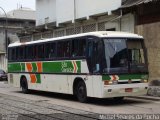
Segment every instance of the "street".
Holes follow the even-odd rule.
[[[0,82],[0,111],[1,117],[2,119],[11,118],[16,118],[15,120],[18,118],[22,118],[26,120],[30,119],[32,120],[39,119],[37,120],[61,119],[59,120],[67,119],[84,120],[100,119],[99,116],[101,114],[155,114],[155,115],[160,113],[160,100],[148,100],[132,98],[127,97],[121,102],[116,102],[110,99],[96,99],[94,98],[90,99],[89,103],[79,103],[73,96],[69,95],[60,94],[45,92],[33,91],[32,90],[30,94],[24,94],[22,93],[20,88],[14,88],[10,86],[5,82]]]

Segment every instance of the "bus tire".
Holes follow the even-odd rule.
[[[83,103],[87,102],[87,92],[85,83],[83,81],[79,81],[76,87],[76,96],[79,101]]]
[[[27,80],[26,77],[23,76],[21,79],[20,86],[21,84],[22,91],[23,93],[28,94],[29,93]]]

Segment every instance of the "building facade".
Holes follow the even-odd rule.
[[[95,0],[72,0],[68,1],[64,0],[36,0],[36,27],[34,28],[26,29],[23,33],[19,34],[19,36],[22,42],[33,40],[46,39],[44,38],[58,37],[66,35],[69,35],[81,33],[96,31],[113,30],[122,31],[126,31],[134,33],[134,14],[130,13],[125,15],[122,14],[122,12],[113,12],[117,9],[122,5],[122,0],[103,0],[99,1]],[[27,30],[27,34],[24,35],[24,34]]]
[[[160,1],[158,0],[125,0],[124,4],[121,6],[121,10],[126,14],[134,13],[135,25],[134,27],[135,33],[139,34],[143,36],[145,40],[145,43],[147,50],[148,61],[149,75],[150,80],[159,80],[160,78],[160,39],[160,33],[159,35],[160,27]]]
[[[5,15],[1,14],[0,17],[0,69],[7,71],[7,63],[6,46],[7,40],[8,42],[8,44],[14,42],[19,41],[19,39],[16,33],[19,31],[23,30],[22,29],[35,26],[35,11],[32,10],[27,8],[19,8],[21,9],[14,10],[7,13],[7,19]]]

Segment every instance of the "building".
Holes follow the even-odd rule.
[[[160,27],[160,1],[158,0],[124,0],[124,2],[122,6],[121,6],[119,10],[121,11],[122,9],[124,15],[125,14],[129,14],[133,13],[134,15],[134,22],[135,24],[134,29],[135,33],[139,34],[143,36],[145,40],[145,44],[147,48],[149,70],[149,74],[150,80],[159,80],[160,78],[160,39],[160,33],[159,35]]]
[[[35,28],[31,28],[24,30],[21,34],[20,32],[19,36],[22,42],[26,41],[35,40],[47,38],[56,37],[80,33],[95,31],[110,30],[125,31],[134,33],[134,13],[130,13],[123,16],[122,12],[114,12],[119,8],[120,8],[122,4],[122,0],[103,0],[99,1],[95,0],[72,0],[68,1],[64,0],[36,0],[36,26]]]
[[[64,0],[36,0],[36,27],[34,28],[26,29],[26,31],[23,31],[23,33],[19,34],[21,41],[26,41],[35,40],[53,37],[57,37],[61,36],[74,34],[102,30],[118,30],[123,29],[121,26],[119,23],[121,17],[121,13],[112,13],[121,6],[121,0],[103,0],[99,1],[95,0],[72,0],[68,1]],[[128,29],[127,27],[123,28],[125,29],[127,28],[126,32],[127,31],[128,31],[134,32],[133,31],[132,29],[128,30]],[[24,36],[24,32],[26,32],[27,30],[27,34]],[[132,24],[128,23],[128,25],[133,25],[133,22]],[[125,18],[123,21],[124,21],[125,24]],[[131,28],[133,27],[128,27]]]
[[[17,35],[16,36],[17,31],[21,31],[22,29],[35,26],[35,11],[32,10],[27,8],[19,8],[19,9],[11,11],[7,13],[7,17],[3,14],[0,15],[0,69],[4,69],[5,71],[7,70],[7,66],[6,51],[6,38],[8,41],[8,43],[13,43],[11,42],[19,41],[19,39]],[[6,33],[5,29],[6,31],[7,29],[7,35]]]

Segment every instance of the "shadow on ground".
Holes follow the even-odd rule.
[[[89,99],[87,103],[83,103],[86,104],[90,104],[102,106],[122,106],[128,104],[141,104],[150,103],[150,101],[146,101],[138,99],[131,98],[125,97],[124,100],[118,101],[113,100],[115,99],[109,98],[89,98]],[[66,94],[56,93],[50,92],[38,91],[32,90],[28,93],[35,96],[41,96],[49,98],[54,98],[67,101],[75,102],[79,102],[75,96]],[[16,91],[14,92],[19,93],[24,94],[21,91]]]

